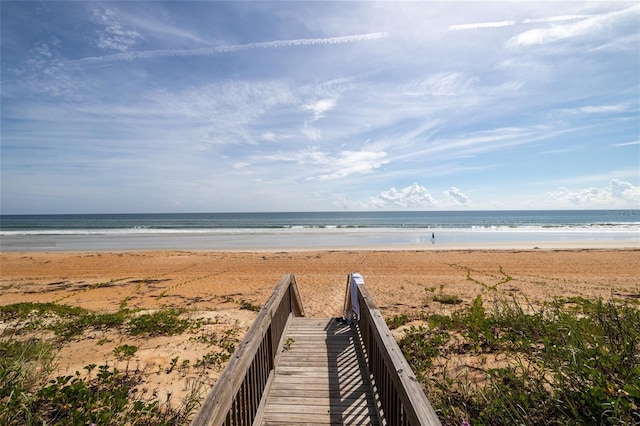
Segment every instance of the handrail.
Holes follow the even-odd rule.
[[[372,376],[375,388],[378,395],[383,417],[389,425],[433,426],[442,425],[440,421],[428,400],[382,316],[364,284],[356,284],[360,314],[356,323],[362,340],[368,369]],[[348,274],[347,289],[345,297],[345,317],[350,318],[354,317],[352,310],[353,305],[351,297],[352,274]]]
[[[272,382],[276,356],[291,316],[304,316],[304,311],[294,274],[285,274],[282,278],[265,304],[227,365],[192,422],[191,426],[228,425],[251,425],[255,418]]]

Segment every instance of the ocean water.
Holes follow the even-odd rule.
[[[19,215],[0,215],[0,251],[54,250],[118,250],[141,249],[263,250],[309,248],[331,249],[377,247],[408,248],[430,245],[439,247],[484,244],[562,242],[609,242],[626,243],[630,246],[640,246],[640,210],[577,210],[529,211],[330,212],[148,214]]]

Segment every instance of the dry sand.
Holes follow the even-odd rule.
[[[48,253],[0,253],[0,306],[21,302],[57,302],[99,311],[116,311],[122,306],[150,310],[171,307],[187,308],[191,317],[214,319],[216,324],[205,325],[199,333],[221,333],[225,330],[236,329],[240,340],[257,313],[240,308],[241,302],[261,307],[280,279],[286,272],[295,273],[307,316],[325,317],[340,316],[348,272],[360,272],[382,313],[387,317],[402,313],[410,316],[419,312],[446,312],[468,305],[479,293],[487,303],[496,298],[518,298],[534,305],[556,298],[585,297],[615,298],[637,301],[640,296],[640,249],[498,250],[477,249],[473,250],[385,251],[206,252],[199,251]],[[169,337],[141,338],[113,332],[95,331],[85,335],[62,348],[59,357],[59,373],[81,371],[86,364],[117,364],[112,350],[123,343],[139,347],[132,363],[145,370],[147,378],[139,390],[165,398],[169,393],[175,406],[192,383],[203,377],[195,364],[212,347],[193,341],[198,332]],[[441,293],[460,297],[464,302],[456,307],[435,303],[433,296]],[[211,385],[219,374],[219,369],[206,370],[207,387]],[[179,357],[178,366],[188,359],[189,365],[169,372],[171,360]]]

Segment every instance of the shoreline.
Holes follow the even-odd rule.
[[[41,235],[1,236],[0,241],[0,253],[25,252],[80,252],[183,251],[255,252],[337,250],[358,251],[385,250],[389,251],[420,250],[430,251],[447,250],[480,250],[491,249],[500,250],[589,249],[640,249],[640,233],[572,233],[568,232],[538,235],[520,232],[497,232],[436,234],[435,244],[431,239],[431,232],[425,233],[360,233],[337,235],[319,233],[286,235],[241,234],[236,235],[194,234],[89,235]]]
[[[443,251],[505,251],[586,250],[610,250],[633,251],[640,250],[640,242],[635,243],[626,241],[536,241],[532,242],[503,242],[479,243],[405,244],[378,244],[334,246],[288,246],[268,247],[252,246],[228,248],[157,247],[145,247],[99,248],[95,247],[85,248],[47,247],[31,246],[12,249],[4,247],[0,250],[0,254],[31,253],[101,253],[170,252],[180,252],[187,251],[191,252],[230,253],[267,253],[290,252],[362,252],[385,251],[391,252],[416,251],[436,252]]]
[[[323,250],[420,250],[517,249],[610,248],[640,248],[640,224],[635,217],[613,217],[609,211],[573,211],[523,212],[454,212],[324,213],[191,214],[167,215],[146,214],[133,217],[127,215],[45,216],[31,220],[11,222],[0,233],[0,252],[50,252],[192,250],[242,252],[304,251]]]

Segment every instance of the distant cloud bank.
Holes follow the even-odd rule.
[[[547,202],[558,207],[599,207],[604,208],[627,207],[640,208],[640,186],[635,186],[628,182],[616,179],[612,179],[606,187],[602,188],[592,187],[573,191],[563,187],[548,194]]]
[[[427,188],[416,183],[400,189],[392,188],[379,194],[375,197],[371,198],[369,203],[371,208],[388,209],[419,209],[442,208],[449,208],[465,206],[469,204],[469,198],[456,187],[452,187],[448,190],[444,192],[444,199],[435,199],[429,192]]]
[[[618,179],[611,179],[606,187],[593,187],[573,190],[563,187],[547,193],[546,198],[540,203],[535,203],[536,208],[556,208],[560,209],[591,208],[631,208],[640,209],[640,187]],[[461,189],[453,186],[443,192],[441,198],[434,197],[427,188],[417,183],[398,189],[394,187],[370,198],[364,207],[368,209],[456,209],[460,208],[483,209],[487,206],[476,205]],[[524,203],[520,207],[514,205],[509,208],[531,208],[531,206]]]

